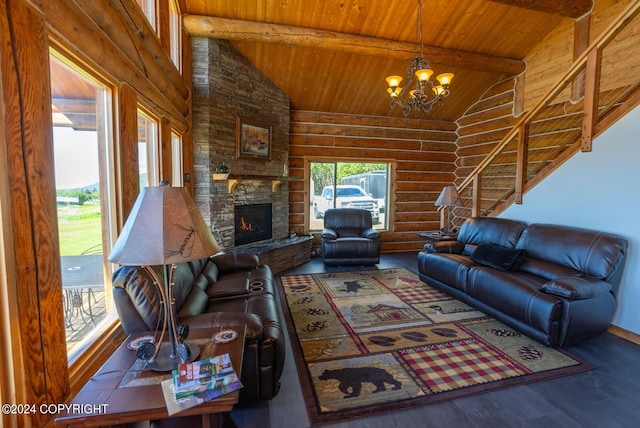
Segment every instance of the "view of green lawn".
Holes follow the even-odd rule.
[[[101,230],[100,207],[100,203],[88,203],[81,205],[76,205],[58,206],[58,218],[61,256],[78,255],[96,248],[100,251],[101,239]]]

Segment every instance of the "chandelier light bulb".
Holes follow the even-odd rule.
[[[451,73],[443,73],[439,75],[436,78],[440,83],[443,86],[449,85],[455,74]]]
[[[403,79],[402,77],[393,75],[395,76],[390,76],[386,78],[386,80],[390,88],[394,88],[399,86],[399,85]]]
[[[424,82],[428,81],[433,73],[434,73],[433,70],[429,69],[420,69],[415,72],[416,77],[420,80],[418,81]]]
[[[394,88],[396,89],[388,88],[387,90],[388,94],[392,97],[390,98],[397,98],[400,94],[402,92],[402,88],[398,87]]]

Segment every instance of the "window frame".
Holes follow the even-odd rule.
[[[116,161],[115,157],[116,133],[114,118],[116,114],[115,108],[116,86],[101,75],[92,70],[80,61],[65,53],[64,49],[59,49],[55,44],[51,44],[48,49],[48,61],[54,58],[72,71],[93,84],[104,88],[100,97],[96,96],[96,130],[98,142],[98,152],[100,167],[99,175],[100,187],[101,232],[104,279],[105,319],[93,328],[91,333],[84,337],[80,342],[67,356],[67,362],[70,367],[80,360],[105,333],[110,330],[118,318],[110,291],[113,266],[107,259],[118,234],[117,223],[118,212],[117,207]],[[98,127],[97,117],[100,112],[105,113]],[[54,126],[52,121],[52,136]]]
[[[396,161],[392,160],[352,158],[333,158],[309,156],[305,157],[304,164],[305,189],[304,198],[304,203],[305,209],[304,213],[305,229],[306,233],[319,233],[322,228],[312,228],[311,223],[314,218],[313,205],[314,192],[311,188],[312,179],[311,174],[311,163],[321,163],[334,164],[333,174],[334,186],[342,183],[337,183],[337,164],[342,163],[387,164],[386,195],[385,200],[384,221],[378,230],[383,233],[393,231],[393,220],[394,214],[392,208],[394,205],[394,186],[393,179],[396,168]]]
[[[160,133],[160,119],[153,114],[143,105],[138,102],[137,113],[137,127],[140,128],[139,116],[143,116],[148,123],[145,129],[147,141],[145,142],[146,148],[145,155],[146,153],[147,181],[147,186],[155,186],[159,185],[161,174],[162,154],[160,148],[160,142],[161,138]],[[138,170],[140,176],[140,159],[138,159]],[[138,140],[138,145],[141,143]],[[141,191],[143,186],[140,187]]]
[[[136,2],[142,11],[150,25],[152,29],[157,35],[159,34],[158,15],[158,7],[157,0],[136,0]]]
[[[181,135],[172,129],[170,133],[171,147],[171,156],[172,166],[171,170],[172,176],[171,185],[174,187],[183,187],[183,169],[184,171],[183,162],[183,140]]]
[[[176,0],[169,0],[168,4],[169,20],[169,48],[172,61],[180,73],[181,75],[183,71],[182,60],[182,23],[179,5]]]

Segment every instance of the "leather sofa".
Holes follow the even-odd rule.
[[[371,212],[367,210],[351,208],[326,209],[324,220],[324,227],[321,234],[323,262],[327,265],[370,265],[379,263],[380,255],[381,236],[379,231],[373,228]]]
[[[621,237],[600,232],[557,225],[539,224],[527,224],[507,219],[479,217],[468,219],[462,226],[456,240],[427,243],[418,256],[418,269],[421,280],[505,323],[521,333],[551,347],[569,346],[586,340],[606,330],[612,321],[616,306],[615,296],[618,289],[628,243]]]
[[[241,391],[240,402],[247,403],[275,397],[278,392],[285,359],[285,342],[272,272],[267,265],[259,265],[258,257],[252,254],[236,254],[228,253],[190,262],[177,264],[174,273],[174,292],[176,313],[180,324],[187,324],[191,328],[205,327],[214,330],[219,327],[238,325],[246,325],[245,347],[241,379],[244,387]],[[148,271],[142,267],[122,266],[113,273],[113,292],[115,304],[123,330],[128,335],[133,333],[155,331],[161,316],[160,296]],[[154,267],[161,281],[164,277],[162,267]]]

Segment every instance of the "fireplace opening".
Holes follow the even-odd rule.
[[[267,203],[265,204],[237,205],[234,208],[235,232],[235,246],[241,245],[264,240],[272,238],[272,204]]]

